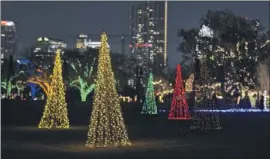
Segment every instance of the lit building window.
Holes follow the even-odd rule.
[[[128,85],[132,87],[134,87],[134,80],[133,79],[129,79],[128,81]]]

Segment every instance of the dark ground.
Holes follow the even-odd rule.
[[[41,117],[44,105],[44,101],[2,101],[2,159],[54,159],[58,158],[73,159],[103,159],[107,158],[128,159],[171,159],[169,158],[178,159],[239,159],[257,159],[259,158],[266,159],[270,158],[270,113],[229,113],[220,115],[221,123],[224,129],[217,132],[209,132],[199,133],[191,132],[186,128],[188,123],[180,122],[180,126],[185,127],[181,133],[175,122],[167,120],[167,114],[146,118],[139,115],[139,110],[133,105],[129,105],[123,106],[124,115],[126,124],[132,144],[130,147],[114,148],[88,149],[84,146],[88,129],[91,107],[91,102],[85,104],[77,103],[70,103],[68,106],[71,129],[67,130],[45,130],[37,129],[37,125]]]

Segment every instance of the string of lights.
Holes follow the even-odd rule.
[[[211,112],[220,113],[236,113],[238,112],[243,113],[252,112],[250,113],[255,112],[253,113],[260,112],[258,113],[263,112],[270,112],[270,109],[244,109],[240,108],[240,109],[233,108],[231,109],[223,109],[225,110],[219,109],[197,109],[193,111],[198,112],[202,112],[213,113]]]
[[[128,102],[129,103],[134,101],[135,103],[135,99],[130,98],[132,97],[126,96],[120,96],[120,100],[123,102]]]
[[[155,93],[157,97],[158,95],[158,99],[160,103],[164,103],[164,96],[168,95],[172,93],[173,93],[173,91],[172,84],[163,79],[158,80],[160,81],[153,81],[153,85],[156,93]]]
[[[42,89],[46,95],[47,97],[48,99],[48,97],[52,92],[51,80],[52,76],[48,78],[46,74],[44,72],[43,76],[38,76],[29,78],[27,81],[27,82],[39,85]]]

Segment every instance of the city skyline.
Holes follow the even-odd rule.
[[[103,28],[110,34],[124,34],[129,35],[130,31],[129,28],[130,22],[129,17],[130,5],[139,2],[1,2],[2,6],[2,20],[14,21],[17,29],[17,42],[20,50],[35,44],[37,38],[42,36],[60,39],[66,42],[68,48],[75,48],[76,42],[76,36],[81,33],[89,34],[93,33],[97,34],[101,32]],[[177,28],[186,28],[198,27],[200,18],[209,10],[226,9],[233,11],[236,15],[249,17],[255,19],[259,19],[262,25],[269,29],[269,2],[168,2],[168,55],[169,65],[173,66],[181,61],[180,53],[176,50],[180,40],[177,36]],[[116,38],[109,38],[109,42],[114,52],[121,52],[121,40]],[[89,37],[95,41],[99,39],[99,37]],[[128,40],[126,45],[128,45],[129,40]],[[108,11],[105,13],[101,11]]]

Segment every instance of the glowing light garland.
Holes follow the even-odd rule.
[[[109,55],[109,50],[107,46],[107,35],[104,33],[102,33],[101,38],[101,47],[99,53],[98,66],[96,84],[93,107],[92,110],[91,117],[88,134],[88,138],[86,142],[86,147],[95,147],[118,146],[126,146],[131,144],[128,137],[127,130],[126,130],[120,104],[119,97],[117,93],[115,84],[114,73],[112,72],[111,59]]]
[[[128,102],[129,103],[134,101],[135,103],[135,99],[132,98],[128,96],[119,96],[121,101],[126,102]]]
[[[145,101],[142,108],[141,113],[142,114],[148,114],[152,115],[153,114],[157,114],[157,108],[155,96],[154,92],[153,81],[153,76],[151,72],[148,79],[148,84],[145,96]]]
[[[76,65],[73,63],[71,63],[71,66],[75,72],[79,74],[76,78],[75,80],[70,83],[70,86],[75,88],[79,90],[80,91],[81,99],[82,102],[86,102],[87,96],[94,90],[95,86],[95,84],[90,84],[90,80],[92,77],[93,69],[93,65],[95,61],[95,57],[93,61],[93,62],[90,67],[88,64],[87,64],[84,69],[86,70],[82,71],[83,73],[77,70],[81,70],[80,65],[81,67],[81,64],[79,60],[77,60],[77,65]]]
[[[227,109],[223,110],[219,109],[197,109],[193,111],[200,112],[205,112],[210,113],[214,112],[223,113],[235,113],[239,112],[243,113],[250,112],[255,112],[253,113],[258,112],[270,112],[270,109],[263,109],[265,110],[257,109]]]
[[[173,89],[171,90],[165,90],[161,92],[159,92],[155,95],[157,95],[159,99],[159,102],[164,103],[164,99],[163,101],[164,96],[168,95],[173,93]]]
[[[186,100],[185,94],[185,90],[183,86],[184,85],[183,82],[181,71],[181,67],[179,63],[177,66],[177,70],[175,82],[175,86],[174,90],[173,97],[169,114],[168,119],[173,120],[187,120],[191,119],[190,113],[189,111],[188,104]]]
[[[157,97],[158,95],[159,102],[164,103],[164,99],[163,101],[164,96],[168,95],[169,94],[173,93],[173,90],[170,83],[163,79],[164,80],[155,81],[153,82],[153,86],[155,86],[156,94]]]
[[[47,87],[48,91],[46,92],[47,96],[47,100],[43,114],[43,115],[40,122],[38,126],[40,128],[49,128],[47,129],[54,128],[69,128],[69,122],[68,115],[67,104],[65,100],[65,91],[63,79],[62,74],[62,67],[61,58],[60,56],[61,50],[57,50],[56,53],[53,71],[53,75],[51,77],[51,81],[50,86]]]
[[[44,72],[43,76],[38,76],[32,77],[26,81],[30,82],[29,83],[35,84],[40,86],[46,95],[48,99],[49,96],[52,92],[51,80],[52,76],[48,77],[47,76]]]
[[[239,92],[240,95],[237,97],[235,105],[236,104],[238,105],[242,99],[243,98],[240,98],[245,96],[245,92],[248,92],[248,96],[252,107],[256,107],[257,97],[258,94],[262,94],[264,93],[260,91],[250,90],[249,90],[241,86],[242,85],[238,82],[235,83],[231,85],[227,85],[227,89],[226,87],[225,92],[229,94],[232,98],[236,92]],[[217,90],[218,87],[220,90],[221,84],[222,83],[212,83],[214,84],[204,85],[197,86],[197,88],[201,89],[205,88],[213,90]],[[269,97],[270,96],[266,94],[265,96],[264,94],[264,101],[268,101],[267,100]],[[223,99],[223,96],[216,94],[216,97],[219,99]],[[266,105],[266,109],[267,107],[267,103],[265,103]]]

